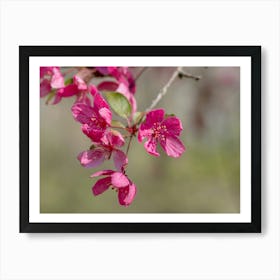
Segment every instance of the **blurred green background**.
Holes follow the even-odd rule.
[[[144,146],[134,138],[129,153],[129,162],[127,173],[130,179],[136,184],[138,191],[134,201],[130,206],[126,208],[119,205],[116,192],[110,189],[101,195],[96,197],[92,195],[91,188],[97,180],[88,177],[96,171],[112,167],[111,163],[107,162],[98,168],[88,169],[82,167],[76,157],[80,152],[89,148],[91,144],[89,139],[80,131],[80,124],[73,119],[70,109],[75,99],[73,98],[63,99],[58,105],[46,105],[45,100],[41,98],[40,120],[40,213],[238,213],[240,209],[240,154],[239,150],[240,122],[240,69],[236,67],[185,67],[184,70],[190,73],[202,76],[201,81],[185,78],[176,80],[169,89],[167,94],[160,102],[156,108],[164,108],[167,113],[174,113],[181,119],[184,129],[180,138],[184,143],[187,149],[183,155],[177,159],[166,156],[160,147],[161,156],[157,158],[150,155],[145,151]],[[146,70],[137,81],[137,89],[136,96],[139,111],[146,109],[171,76],[175,68],[167,67],[151,67]],[[131,70],[135,75],[142,69],[135,67]]]

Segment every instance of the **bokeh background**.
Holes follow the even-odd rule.
[[[203,77],[198,81],[186,78],[176,80],[169,89],[167,94],[160,102],[156,108],[164,108],[167,113],[173,113],[181,119],[184,129],[180,138],[184,143],[187,149],[181,157],[176,159],[166,156],[160,147],[161,157],[154,157],[145,152],[144,146],[134,138],[129,153],[129,162],[127,173],[130,179],[137,185],[138,191],[134,201],[129,207],[123,207],[118,204],[117,193],[110,189],[98,197],[93,196],[91,189],[96,180],[89,177],[94,172],[112,167],[111,163],[107,162],[98,168],[88,169],[82,167],[76,157],[80,152],[89,148],[91,144],[89,139],[81,132],[79,123],[75,122],[70,109],[75,98],[63,99],[58,105],[46,105],[45,100],[41,99],[40,112],[40,213],[236,213],[240,212],[240,148],[239,144],[240,136],[240,69],[236,67],[184,67],[185,71]],[[149,67],[137,81],[137,89],[136,96],[139,111],[146,109],[171,76],[175,68],[169,67]],[[142,69],[135,67],[131,71],[136,75]]]

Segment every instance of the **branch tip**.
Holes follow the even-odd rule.
[[[195,81],[199,81],[201,78],[201,76],[198,76],[182,71],[181,70],[178,74],[178,76],[180,79],[185,78],[191,78],[195,80]]]

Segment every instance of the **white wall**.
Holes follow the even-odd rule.
[[[214,1],[210,0],[202,1],[108,1],[12,1],[2,0],[0,20],[1,24],[1,53],[0,112],[1,128],[0,225],[0,279],[174,279],[280,279],[279,190],[280,185],[279,174],[279,75],[279,25],[280,2],[276,0],[254,1]],[[98,44],[183,45],[263,45],[262,69],[263,119],[263,234],[257,234],[137,234],[19,234],[18,114],[18,45],[94,45]]]

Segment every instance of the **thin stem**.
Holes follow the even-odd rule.
[[[177,68],[173,73],[169,80],[166,84],[160,91],[157,96],[152,102],[150,106],[145,110],[146,112],[149,111],[154,108],[167,92],[168,89],[176,79],[182,71],[182,67],[177,67]]]
[[[129,138],[130,136],[130,134],[126,134],[128,135],[123,135],[123,138]]]
[[[137,81],[140,77],[148,68],[149,67],[142,67],[142,68],[138,73],[135,78],[135,81]]]
[[[126,130],[126,128],[124,127],[115,126],[111,126],[109,127],[119,129]]]
[[[126,157],[128,155],[129,149],[132,141],[133,135],[132,133],[129,138],[129,140],[126,152]]]

